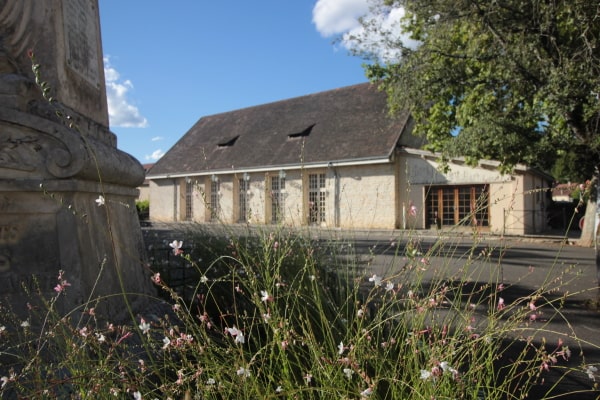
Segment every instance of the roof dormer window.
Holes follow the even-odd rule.
[[[302,131],[290,134],[288,134],[288,138],[292,139],[297,138],[304,137],[308,137],[310,134],[313,128],[316,124],[312,124]]]
[[[239,135],[236,136],[226,141],[218,143],[217,146],[220,148],[229,147],[233,146],[239,137]]]

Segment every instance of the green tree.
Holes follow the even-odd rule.
[[[507,169],[521,162],[548,169],[558,154],[584,144],[592,155],[590,175],[600,159],[599,117],[600,113],[600,4],[587,0],[542,1],[538,0],[511,0],[500,2],[481,0],[399,0],[386,3],[403,7],[406,12],[403,25],[410,37],[423,43],[415,49],[402,48],[402,58],[396,63],[383,64],[376,62],[366,67],[368,76],[381,84],[388,94],[392,110],[409,107],[417,123],[415,132],[428,138],[428,148],[450,156],[457,155],[465,156],[471,161],[492,158],[501,161]]]
[[[410,109],[416,124],[414,132],[427,138],[429,150],[440,152],[443,158],[460,155],[472,163],[482,159],[495,159],[501,162],[506,172],[519,162],[548,170],[557,158],[566,154],[577,157],[573,162],[591,178],[600,163],[600,2],[587,0],[385,0],[377,0],[375,10],[382,13],[389,12],[389,7],[403,7],[406,13],[401,24],[409,38],[421,43],[412,49],[397,41],[383,40],[366,51],[372,62],[366,66],[367,76],[387,92],[391,110]],[[394,62],[385,62],[372,55],[379,54],[381,44],[395,46],[400,57]],[[385,37],[390,34],[371,22],[364,27]]]

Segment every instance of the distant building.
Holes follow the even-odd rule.
[[[150,181],[146,178],[142,184],[138,187],[139,192],[138,201],[145,201],[150,199]],[[143,168],[147,177],[149,171],[155,163],[150,163],[148,164],[142,164]]]
[[[477,167],[468,167],[462,159],[450,160],[450,173],[439,172],[436,155],[419,149],[424,142],[412,135],[412,121],[407,111],[391,118],[387,112],[386,95],[367,83],[314,94],[201,118],[152,168],[147,177],[150,182],[150,219],[154,221],[183,221],[233,223],[304,225],[358,229],[385,228],[425,229],[462,226],[500,233],[521,234],[540,232],[546,228],[544,188],[549,188],[552,177],[519,164],[511,175],[501,175],[497,161],[481,161]]]
[[[573,194],[578,191],[578,184],[574,183],[563,183],[561,184],[556,184],[552,189],[552,197],[553,201],[558,202],[573,202]]]

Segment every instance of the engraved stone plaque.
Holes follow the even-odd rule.
[[[95,87],[100,88],[100,74],[98,70],[99,61],[98,58],[99,51],[96,39],[98,35],[99,30],[95,7],[92,1],[88,0],[65,0],[63,3],[63,13],[65,45],[67,61],[67,65]]]

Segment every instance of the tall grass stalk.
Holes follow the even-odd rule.
[[[196,226],[190,231],[176,233],[185,240],[168,241],[170,254],[155,252],[153,279],[163,300],[149,301],[148,312],[137,314],[135,323],[106,324],[89,309],[74,310],[66,315],[57,314],[55,305],[68,293],[67,284],[51,298],[40,301],[41,292],[33,292],[29,319],[25,321],[7,318],[10,310],[2,310],[2,396],[26,398],[101,398],[126,395],[135,398],[261,399],[276,398],[322,399],[334,398],[423,399],[524,399],[533,385],[541,382],[550,369],[565,377],[574,369],[567,362],[573,351],[580,352],[576,338],[568,336],[554,343],[545,343],[541,337],[553,333],[549,325],[534,318],[544,309],[544,319],[560,318],[565,296],[552,296],[571,274],[545,281],[538,290],[508,302],[502,298],[505,289],[490,254],[501,249],[475,247],[461,258],[458,268],[450,264],[458,248],[447,240],[423,250],[418,240],[406,238],[407,246],[385,242],[359,255],[351,240],[315,240],[311,233],[274,227],[215,233]],[[393,267],[372,275],[371,268],[382,251],[392,255]],[[186,281],[172,287],[166,278],[178,264],[187,271]],[[43,321],[41,334],[32,329],[36,321]],[[66,283],[59,276],[57,285]]]

